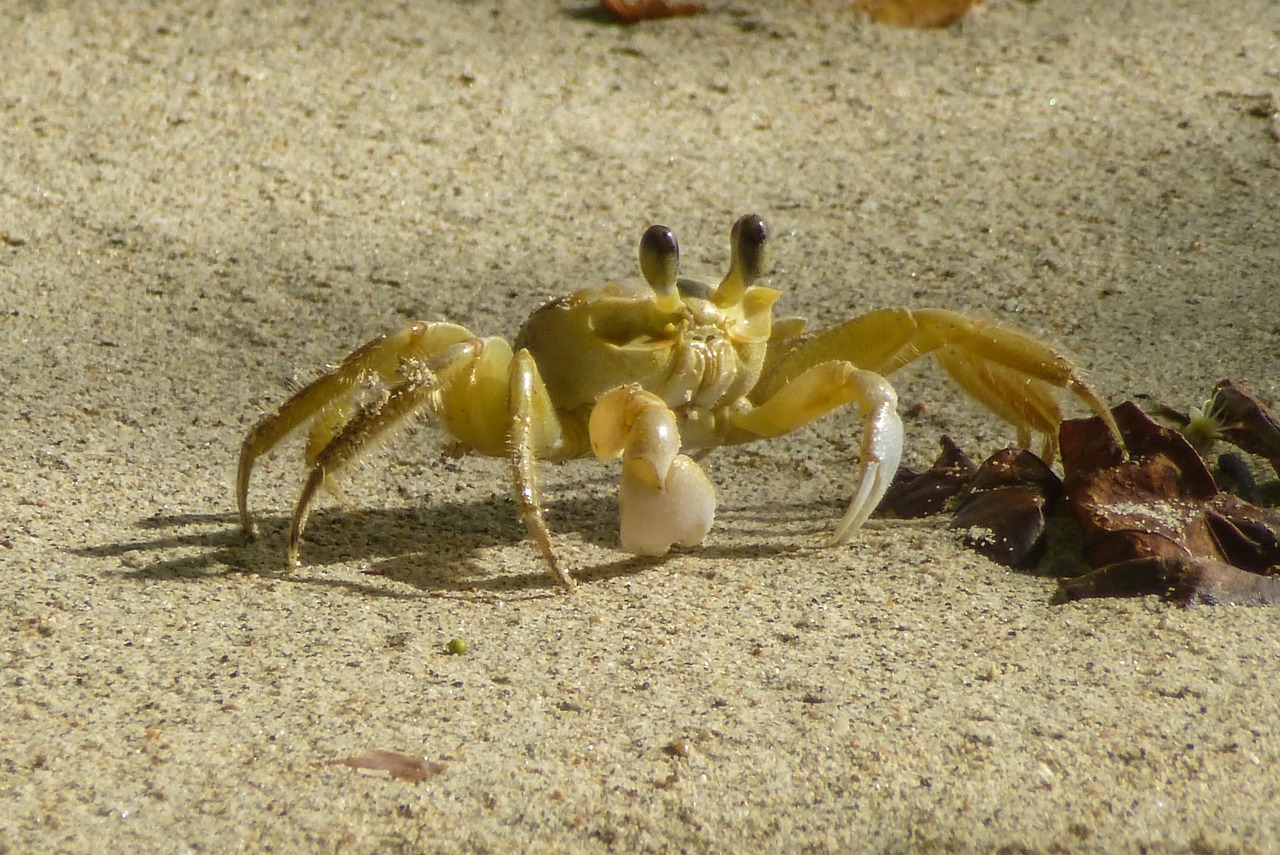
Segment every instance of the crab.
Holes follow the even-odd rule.
[[[1039,433],[1048,461],[1056,451],[1061,389],[1074,393],[1119,436],[1110,412],[1067,358],[1030,335],[944,309],[877,309],[821,332],[806,333],[803,319],[772,316],[781,292],[759,284],[767,267],[769,231],[759,215],[746,215],[733,224],[729,272],[716,284],[680,276],[678,242],[669,228],[656,224],[645,231],[638,247],[642,278],[612,281],[554,298],[532,312],[511,344],[499,337],[479,337],[458,324],[418,320],[377,336],[260,420],[242,442],[237,479],[238,512],[246,539],[255,534],[247,500],[254,462],[298,428],[310,426],[305,455],[309,473],[293,511],[287,556],[295,567],[309,510],[321,488],[336,488],[335,475],[413,416],[428,412],[441,422],[457,450],[509,460],[520,516],[554,576],[569,589],[574,580],[558,556],[542,512],[538,462],[622,458],[618,499],[621,547],[636,555],[663,555],[673,546],[699,545],[711,528],[716,506],[715,489],[695,458],[717,447],[779,438],[846,404],[857,408],[861,430],[856,490],[829,539],[832,545],[851,541],[884,496],[899,464],[905,436],[894,389],[884,376],[930,353],[966,392],[1016,428],[1022,447]],[[372,383],[383,390],[370,401],[366,391]]]

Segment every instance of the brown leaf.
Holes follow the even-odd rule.
[[[1218,438],[1231,443],[1243,450],[1267,459],[1280,476],[1280,420],[1258,398],[1226,378],[1216,385],[1211,396],[1199,410],[1193,423],[1193,415],[1159,403],[1153,405],[1157,414],[1172,421],[1192,435],[1192,444],[1201,443],[1201,451],[1207,451]]]
[[[1029,451],[1010,448],[998,452],[984,462],[969,483],[967,493],[960,499],[951,527],[968,531],[965,544],[992,560],[1009,567],[1032,566],[1042,553],[1045,545],[1046,515],[1062,494],[1062,485],[1046,464]]]
[[[1152,421],[1131,401],[1112,410],[1132,458],[1127,460],[1100,419],[1064,421],[1061,431],[1061,447],[1065,474],[1064,485],[1069,504],[1084,533],[1086,559],[1095,568],[1133,558],[1176,554],[1226,560],[1216,547],[1203,513],[1203,504],[1218,494],[1215,483],[1200,457],[1181,434]]]
[[[1275,470],[1280,476],[1280,420],[1254,396],[1228,379],[1217,384],[1210,400],[1210,409],[1222,424],[1221,434],[1222,438],[1246,451],[1267,458]]]
[[[356,769],[388,772],[391,777],[417,784],[434,777],[446,770],[444,764],[387,750],[371,750],[355,756],[328,761],[325,765],[341,765]]]
[[[634,23],[642,20],[695,15],[706,12],[705,4],[698,2],[678,2],[678,0],[600,0],[600,6],[622,21],[628,23]]]
[[[942,450],[930,469],[922,473],[905,467],[899,468],[890,487],[877,509],[877,513],[890,514],[906,520],[942,513],[949,499],[961,491],[976,472],[978,468],[950,437],[944,435],[941,440]]]
[[[1005,566],[1019,568],[1033,565],[1043,552],[1045,528],[1044,498],[1025,488],[1001,488],[969,496],[955,514],[950,527],[967,532],[964,539],[966,545],[995,562]]]
[[[1200,456],[1181,433],[1155,424],[1132,402],[1113,409],[1130,456],[1127,460],[1099,418],[1064,422],[1061,432],[1066,497],[1084,533],[1086,558],[1095,571],[1078,579],[1061,581],[1061,598],[1159,593],[1187,602],[1271,603],[1280,598],[1280,582],[1269,575],[1280,569],[1280,510],[1257,507],[1233,495],[1220,492]]]
[[[1280,510],[1255,506],[1233,495],[1224,493],[1217,497],[1206,510],[1206,520],[1220,552],[1235,566],[1257,573],[1273,574],[1280,565]]]
[[[1096,597],[1123,597],[1156,594],[1187,604],[1280,605],[1280,577],[1259,575],[1215,560],[1182,556],[1139,558],[1112,564],[1079,577],[1059,580],[1059,590],[1054,601],[1063,602]]]
[[[938,28],[948,26],[961,19],[972,8],[982,0],[855,0],[855,7],[879,22],[902,27],[921,28]]]
[[[1162,455],[1169,459],[1184,482],[1184,488],[1192,494],[1206,498],[1216,494],[1217,487],[1199,455],[1180,433],[1155,423],[1134,402],[1125,402],[1112,409],[1124,439],[1130,458]],[[1124,462],[1125,454],[1098,418],[1065,421],[1060,432],[1061,448],[1067,490],[1070,495],[1072,481]]]

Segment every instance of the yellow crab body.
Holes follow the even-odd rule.
[[[340,469],[406,419],[424,411],[437,417],[459,450],[510,459],[521,514],[554,573],[567,586],[573,581],[558,561],[541,510],[536,461],[622,457],[619,499],[622,546],[638,554],[663,554],[672,544],[695,545],[705,537],[714,518],[715,490],[696,462],[681,452],[779,437],[847,403],[858,408],[862,430],[856,491],[831,540],[851,540],[886,491],[900,459],[903,437],[895,392],[883,376],[930,352],[968,393],[1015,426],[1024,445],[1035,432],[1045,436],[1045,457],[1052,458],[1060,416],[1056,391],[1067,387],[1115,428],[1109,412],[1066,358],[1026,334],[943,310],[879,309],[817,334],[805,335],[799,319],[774,320],[772,310],[781,292],[754,284],[767,266],[767,227],[751,214],[733,224],[730,271],[715,285],[678,276],[678,247],[669,229],[656,225],[646,231],[639,250],[643,278],[613,281],[555,298],[533,312],[510,345],[499,337],[477,337],[455,323],[415,322],[377,337],[261,420],[242,443],[236,496],[245,536],[254,532],[246,501],[254,461],[299,426],[310,425],[306,456],[311,471],[295,508],[290,540],[290,559],[296,563],[303,528],[314,496]],[[357,394],[372,381],[385,385],[386,393],[370,403],[357,404]]]
[[[772,304],[781,293],[764,287],[751,287],[744,302],[724,311],[710,301],[711,286],[686,278],[678,281],[679,299],[668,312],[657,307],[653,289],[643,280],[615,281],[558,298],[537,309],[522,327],[515,340],[516,350],[527,350],[537,365],[552,401],[565,414],[587,414],[604,394],[619,385],[618,377],[655,395],[675,412],[681,424],[686,449],[715,444],[715,437],[698,429],[719,410],[743,399],[759,380],[768,344]]]

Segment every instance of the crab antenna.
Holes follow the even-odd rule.
[[[763,275],[768,263],[768,252],[767,248],[768,228],[762,219],[755,213],[742,217],[734,223],[731,232],[731,256],[730,269],[712,296],[712,302],[722,308],[740,303],[746,290]]]
[[[672,312],[678,309],[682,303],[677,287],[679,252],[678,242],[670,229],[662,225],[652,225],[644,233],[639,244],[639,261],[642,274],[655,293],[655,301],[659,310],[663,312]]]

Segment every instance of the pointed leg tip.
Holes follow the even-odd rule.
[[[563,568],[550,550],[547,550],[544,555],[548,562],[552,573],[566,592],[573,592],[576,588],[576,582],[568,572]]]

